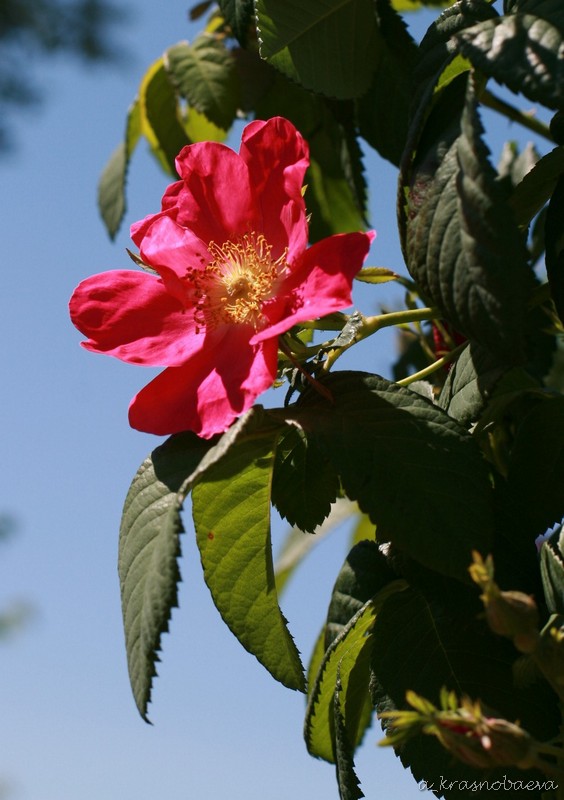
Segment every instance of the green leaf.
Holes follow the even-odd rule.
[[[181,119],[175,90],[164,66],[163,59],[159,59],[148,70],[142,81],[139,93],[142,125],[142,132],[148,140],[155,156],[159,161],[162,167],[173,176],[177,176],[175,161],[176,157],[181,149],[190,142],[185,132]]]
[[[372,0],[310,0],[306,5],[300,0],[254,0],[261,56],[292,80],[315,92],[342,99],[360,96],[369,88],[376,64],[376,53],[380,39]]]
[[[372,284],[377,284],[386,283],[392,281],[400,281],[402,280],[401,276],[388,268],[380,267],[364,267],[355,277],[356,280]]]
[[[489,632],[484,621],[480,623],[457,615],[457,607],[446,594],[440,603],[430,602],[417,590],[407,589],[388,598],[376,618],[373,628],[372,667],[374,678],[374,698],[378,711],[407,708],[406,692],[410,690],[437,704],[442,688],[479,699],[498,716],[511,720],[519,719],[521,725],[533,735],[545,738],[558,730],[559,714],[555,696],[546,683],[540,682],[525,688],[517,688],[513,676],[513,667],[517,654],[510,642]],[[425,780],[436,785],[440,776],[457,781],[483,780],[484,772],[473,769],[456,760],[431,737],[419,736],[404,744],[398,753],[405,767],[409,767],[417,781]],[[490,772],[491,780],[505,775],[512,780],[523,780],[536,774],[504,766],[500,775]],[[485,800],[492,795],[490,791],[471,793]],[[461,796],[457,788],[445,795],[455,798]]]
[[[446,117],[448,128],[411,176],[406,227],[406,254],[408,268],[429,303],[438,307],[454,328],[479,343],[502,361],[513,363],[524,360],[524,322],[528,291],[532,279],[524,235],[519,230],[501,184],[496,181],[497,174],[489,163],[487,148],[482,140],[482,127],[477,114],[473,88],[470,84],[461,120],[461,133],[455,140],[456,128]]]
[[[350,742],[356,747],[359,725],[368,700],[368,687],[369,673],[366,657],[370,652],[371,641],[370,632],[377,614],[386,598],[395,592],[402,591],[406,586],[405,581],[397,581],[387,586],[361,607],[326,652],[315,682],[310,693],[306,714],[304,734],[309,754],[335,763],[333,703],[338,673],[341,680],[341,687],[346,699],[343,705],[343,714]],[[358,663],[364,670],[364,676],[355,673],[355,679],[350,682],[351,673]]]
[[[138,470],[125,500],[120,531],[118,568],[120,583],[126,647],[130,681],[137,706],[142,717],[147,721],[147,708],[150,701],[153,678],[162,634],[168,630],[171,609],[177,605],[177,587],[180,577],[177,560],[180,555],[180,535],[183,531],[180,513],[185,494],[182,488],[187,477],[195,470],[210,446],[192,434],[177,434],[153,451]]]
[[[315,442],[311,440],[299,429],[292,427],[284,431],[277,446],[272,486],[272,501],[280,514],[291,524],[306,532],[313,532],[329,514],[331,506],[340,491],[339,479],[332,464],[320,450]]]
[[[129,109],[126,122],[126,129],[124,141],[117,147],[103,171],[98,186],[98,207],[110,238],[114,239],[125,214],[126,206],[126,197],[125,192],[127,173],[131,156],[139,140],[141,133],[141,125],[139,101],[137,99]]]
[[[364,795],[360,789],[360,785],[354,769],[354,748],[349,741],[342,702],[342,694],[343,690],[339,670],[337,676],[334,698],[334,719],[335,741],[336,770],[339,793],[341,800],[360,800]]]
[[[564,211],[564,178],[561,174],[559,178],[549,204],[545,224],[546,254],[546,267],[548,280],[551,291],[551,296],[560,319],[564,322],[564,233],[562,223]]]
[[[243,46],[246,44],[249,31],[254,23],[254,15],[253,0],[219,0],[219,6],[222,14],[232,30],[234,35]]]
[[[412,96],[413,71],[418,59],[418,50],[401,17],[393,11],[387,3],[380,0],[377,4],[377,11],[379,15],[379,25],[382,38],[378,63],[369,90],[357,100],[356,106],[360,135],[385,158],[395,165],[399,165],[408,131],[409,113]]]
[[[451,0],[391,0],[391,6],[397,11],[404,12],[415,11],[425,7],[434,8],[444,8],[451,5]]]
[[[478,345],[473,344],[466,347],[457,360],[452,366],[438,399],[438,406],[445,410],[450,416],[466,427],[472,422],[477,420],[501,377],[508,368],[501,365],[493,358],[489,352]]]
[[[299,655],[278,605],[272,559],[270,532],[270,498],[275,442],[280,429],[275,427],[269,430],[244,432],[233,441],[222,457],[206,469],[192,493],[193,518],[206,582],[221,616],[242,645],[258,659],[275,678],[289,688],[305,690],[305,681]]]
[[[295,408],[284,410],[285,418],[294,420],[310,435],[316,438],[339,472],[347,496],[358,501],[360,507],[377,526],[379,541],[390,541],[422,564],[465,582],[473,548],[486,553],[490,546],[492,531],[491,495],[487,469],[475,441],[459,424],[425,398],[376,376],[355,372],[342,372],[329,375],[321,381],[333,398],[332,405],[314,390],[305,391]]]
[[[223,40],[211,34],[200,34],[191,45],[186,42],[182,42],[168,49],[165,55],[166,67],[179,93],[198,111],[206,116],[213,124],[226,131],[231,127],[240,104],[238,78],[233,54],[226,48]]]
[[[515,93],[521,93],[530,99],[553,109],[560,109],[564,104],[564,62],[561,57],[564,44],[562,29],[539,17],[528,14],[517,13],[492,20],[487,20],[457,34],[461,53],[478,69],[486,75],[505,85]]]
[[[508,480],[523,516],[528,522],[535,535],[541,535],[552,525],[561,522],[564,517],[564,410],[564,397],[547,395],[545,400],[538,401],[519,425],[509,460]]]

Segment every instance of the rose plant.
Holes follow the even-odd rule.
[[[564,417],[563,378],[564,260],[561,229],[564,212],[564,19],[561,0],[354,0],[224,0],[196,5],[193,17],[210,12],[205,31],[192,42],[174,44],[148,69],[127,115],[125,137],[101,175],[99,208],[111,236],[125,217],[126,178],[135,146],[144,137],[171,180],[160,211],[131,226],[138,269],[110,271],[87,279],[72,294],[71,315],[89,350],[133,363],[165,368],[130,404],[130,423],[143,431],[171,435],[140,465],[127,495],[121,521],[118,563],[129,674],[137,708],[146,719],[161,641],[177,599],[184,501],[190,494],[192,523],[206,582],[222,618],[243,646],[283,685],[308,693],[304,733],[308,752],[335,765],[341,800],[362,797],[353,757],[373,719],[381,719],[398,756],[421,786],[445,797],[489,797],[488,786],[527,787],[528,800],[560,800],[564,795],[562,728],[564,613]],[[345,507],[353,523],[350,545],[306,672],[277,599],[315,539]],[[394,267],[362,267],[374,234],[365,233],[368,189],[378,184],[379,156],[397,168],[398,198],[380,198],[397,209],[399,248]],[[398,326],[399,355],[386,378],[369,371],[334,369],[342,354],[387,326]],[[377,290],[383,282],[402,290],[393,308],[371,316],[349,311],[353,278]],[[535,146],[505,143],[496,166],[486,143],[491,119],[483,111],[503,115],[535,136]],[[272,506],[294,527],[277,569],[273,561],[270,524]],[[447,4],[418,42],[404,23],[404,12]],[[288,379],[289,391],[282,407],[265,409],[256,402],[265,390]],[[222,143],[236,119],[248,118],[238,154]],[[372,150],[367,171],[362,152]]]

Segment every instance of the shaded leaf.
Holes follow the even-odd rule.
[[[376,65],[377,51],[380,41],[372,0],[310,0],[306,5],[300,0],[254,0],[261,56],[292,80],[315,92],[343,99],[360,96],[369,87]]]
[[[489,162],[487,149],[482,140],[482,128],[477,113],[473,90],[470,85],[461,119],[460,136],[450,116],[452,105],[444,122],[447,128],[413,172],[408,197],[406,229],[406,257],[409,270],[429,302],[438,307],[454,328],[485,347],[502,360],[512,363],[524,360],[524,322],[528,289],[532,280],[524,235],[519,230],[502,187],[496,180],[497,175]]]
[[[356,101],[356,108],[360,135],[385,158],[395,165],[399,165],[408,130],[412,83],[412,73],[418,58],[418,50],[401,17],[393,11],[387,2],[376,3],[381,37],[378,62],[369,90]]]
[[[110,238],[114,239],[125,214],[126,206],[126,184],[127,172],[131,156],[139,140],[141,133],[141,123],[139,102],[137,99],[128,110],[124,141],[117,147],[103,171],[98,186],[98,207]]]
[[[290,688],[304,690],[305,682],[298,652],[286,626],[286,622],[278,606],[273,569],[270,533],[270,496],[275,444],[279,429],[272,429],[255,433],[249,432],[235,440],[222,457],[208,468],[192,492],[193,519],[206,582],[221,616],[242,645],[257,658],[276,679]]]
[[[485,350],[478,345],[469,344],[452,366],[438,399],[438,405],[442,408],[452,417],[465,426],[478,419],[498,381],[508,368],[502,365]]]
[[[254,15],[253,0],[219,0],[219,6],[222,14],[232,30],[234,35],[242,45],[245,45],[250,27],[254,24]]]
[[[295,408],[284,410],[285,419],[292,419],[317,440],[339,472],[347,496],[358,501],[360,507],[377,526],[379,541],[390,541],[422,564],[466,582],[471,549],[488,552],[492,530],[491,499],[487,468],[473,439],[455,420],[421,396],[378,377],[358,372],[341,372],[329,375],[321,380],[333,397],[332,405],[312,389],[304,393]]]
[[[332,464],[313,441],[296,427],[285,429],[279,441],[276,452],[272,485],[272,501],[280,514],[291,524],[306,532],[311,532],[322,523],[329,513],[331,506],[340,491],[339,479]]]
[[[239,106],[239,86],[235,62],[232,54],[226,47],[223,40],[211,34],[200,34],[191,45],[187,42],[182,42],[168,49],[165,55],[166,67],[179,93],[198,111],[206,116],[213,124],[226,131],[231,127]]]
[[[517,93],[521,93],[532,100],[554,109],[560,109],[564,103],[564,63],[562,56],[564,49],[564,36],[561,29],[538,16],[516,13],[491,20],[487,20],[457,34],[461,52],[477,69]]]
[[[180,555],[180,535],[183,531],[180,512],[185,495],[181,490],[186,479],[195,470],[210,446],[192,434],[178,434],[171,437],[148,457],[137,472],[125,500],[120,531],[118,569],[120,581],[126,648],[131,687],[141,716],[147,720],[147,707],[150,701],[152,685],[162,634],[167,631],[172,607],[177,606],[177,587],[180,577],[177,560]]]

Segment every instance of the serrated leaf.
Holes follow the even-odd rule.
[[[221,12],[236,38],[244,46],[247,40],[249,29],[254,24],[254,15],[253,0],[219,0],[219,5]]]
[[[120,143],[110,158],[101,175],[98,187],[98,207],[110,238],[114,239],[125,214],[126,206],[126,196],[125,192],[128,167],[133,152],[139,140],[141,133],[141,123],[139,102],[137,99],[130,108],[127,115],[124,141]]]
[[[465,582],[473,548],[486,553],[490,547],[493,523],[488,472],[477,445],[465,429],[429,401],[414,393],[381,378],[358,372],[339,372],[323,378],[322,383],[334,398],[331,405],[315,391],[309,390],[302,395],[296,407],[284,411],[285,418],[294,420],[319,442],[338,470],[347,496],[358,501],[360,507],[377,526],[379,541],[389,541],[425,566]]]
[[[231,127],[239,106],[239,88],[236,67],[232,53],[227,49],[223,40],[211,34],[200,34],[191,45],[187,42],[182,42],[168,49],[165,54],[166,67],[178,91],[196,110],[205,115],[213,124],[226,131]]]
[[[461,133],[455,140],[456,129],[447,117],[448,132],[439,137],[436,147],[412,173],[406,224],[406,255],[408,268],[429,303],[438,307],[455,329],[481,344],[501,360],[512,364],[524,359],[524,322],[528,289],[532,278],[524,236],[519,230],[502,187],[496,180],[497,175],[489,162],[489,153],[482,139],[482,128],[476,109],[473,89],[470,84],[461,120]]]
[[[291,524],[306,532],[313,532],[327,516],[340,490],[339,479],[331,463],[319,449],[315,441],[310,441],[304,432],[292,427],[284,431],[277,445],[272,486],[272,501],[280,514]]]
[[[564,147],[558,146],[538,161],[530,172],[525,175],[522,180],[515,188],[509,202],[514,212],[517,223],[521,226],[527,225],[551,197],[559,178],[564,172]]]
[[[178,434],[171,437],[151,454],[141,466],[132,483],[125,501],[120,531],[118,569],[120,580],[124,627],[130,682],[137,706],[142,717],[147,720],[147,707],[150,701],[152,685],[162,634],[167,631],[172,608],[177,605],[177,587],[180,577],[177,560],[180,555],[179,537],[183,530],[180,513],[185,494],[180,491],[187,477],[195,470],[210,446],[192,434]]]
[[[461,424],[467,426],[472,422],[477,420],[488,401],[497,383],[508,367],[501,364],[486,350],[475,344],[466,347],[452,366],[438,399],[438,406],[444,410]]]
[[[360,784],[354,769],[354,749],[351,745],[348,738],[342,703],[342,693],[343,689],[339,670],[334,695],[334,720],[336,767],[337,781],[341,800],[360,800],[364,795],[360,788]]]
[[[347,693],[350,675],[357,662],[366,667],[366,654],[370,652],[371,642],[370,633],[378,612],[387,598],[392,594],[406,588],[406,581],[396,580],[385,587],[374,597],[364,604],[326,651],[314,684],[310,690],[305,722],[304,733],[307,748],[310,754],[333,763],[335,759],[333,720],[333,701],[337,678],[339,672],[343,691]],[[343,711],[350,739],[357,745],[358,724],[368,696],[368,669],[362,679],[357,673],[356,680],[351,687],[350,709],[345,699]]]
[[[342,99],[360,96],[369,86],[375,69],[379,37],[372,0],[310,0],[306,5],[300,0],[254,0],[261,56],[292,80],[315,92]]]
[[[553,109],[560,109],[564,103],[564,35],[559,28],[538,16],[516,13],[491,20],[487,20],[457,34],[461,52],[478,69],[486,75],[505,85],[515,93],[521,93],[530,99]]]
[[[287,687],[304,691],[305,681],[299,655],[278,605],[275,585],[270,536],[270,496],[275,444],[279,429],[241,437],[233,442],[222,458],[206,469],[192,493],[193,518],[206,582],[221,616],[242,645],[258,659],[274,677]]]
[[[548,207],[545,225],[546,259],[546,270],[551,292],[551,296],[560,319],[564,323],[564,232],[562,222],[564,211],[564,177],[560,175]]]
[[[139,91],[139,98],[142,133],[147,139],[155,156],[163,168],[173,176],[177,176],[175,160],[180,150],[186,145],[190,143],[182,124],[176,93],[165,68],[163,59],[158,59],[147,71],[142,80]]]

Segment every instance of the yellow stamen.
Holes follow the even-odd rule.
[[[251,232],[240,237],[235,241],[229,240],[218,246],[213,240],[208,247],[212,260],[202,268],[188,270],[187,278],[193,290],[195,325],[212,329],[221,324],[248,324],[258,330],[267,322],[261,310],[264,303],[275,296],[280,277],[287,268],[287,248],[277,260],[272,260],[272,248],[262,234]]]

